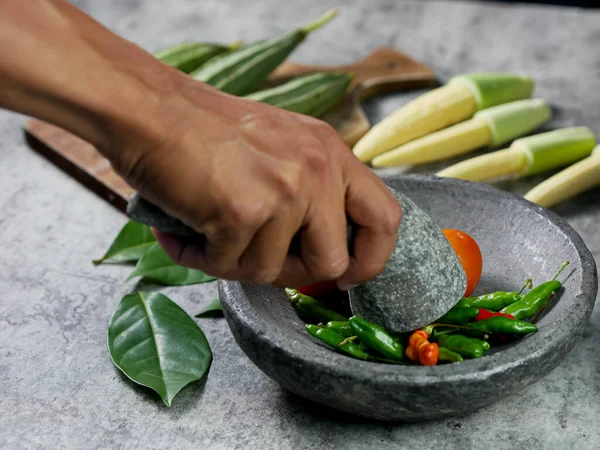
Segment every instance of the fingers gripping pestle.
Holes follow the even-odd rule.
[[[395,333],[407,332],[426,325],[441,317],[462,298],[466,288],[466,276],[455,253],[439,227],[434,223],[432,219],[406,196],[390,188],[392,192],[403,208],[403,216],[395,248],[382,273],[373,279],[349,291],[352,312],[368,321],[376,323]],[[198,237],[198,233],[178,220],[169,216],[160,209],[143,199],[138,194],[134,194],[128,204],[127,213],[133,220],[156,228],[161,231],[188,238]],[[352,249],[353,224],[348,226],[349,249]]]

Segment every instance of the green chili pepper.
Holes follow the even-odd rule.
[[[437,323],[444,324],[454,324],[459,325],[468,323],[470,321],[478,315],[479,311],[477,308],[456,305],[451,309],[443,316],[436,321]]]
[[[439,347],[439,352],[438,361],[449,362],[460,362],[464,360],[460,354],[448,349],[448,348],[443,347]]]
[[[347,321],[347,318],[326,306],[317,300],[309,296],[302,294],[296,290],[287,288],[284,290],[293,307],[302,320],[308,323],[318,324],[317,323],[333,321]]]
[[[533,324],[525,321],[512,319],[507,317],[497,316],[485,320],[469,324],[469,328],[490,333],[507,334],[529,334],[537,331],[537,327]]]
[[[361,350],[359,346],[350,341],[348,341],[341,335],[330,330],[315,325],[307,324],[306,329],[309,334],[333,347],[346,353],[356,358],[365,360],[369,358],[369,356],[365,351]],[[346,341],[343,345],[339,345]]]
[[[345,337],[349,337],[353,336],[353,332],[348,321],[329,321],[324,327],[339,334]]]
[[[541,308],[546,304],[552,294],[559,290],[563,285],[558,281],[556,279],[568,264],[568,261],[562,265],[558,271],[550,281],[541,284],[530,291],[530,292],[523,296],[521,300],[504,308],[501,312],[512,315],[517,319],[524,319],[532,316]]]
[[[525,283],[520,292],[511,292],[499,291],[492,293],[485,294],[475,297],[467,297],[460,300],[456,306],[481,308],[496,312],[522,299],[521,294],[528,285],[531,289],[532,284],[532,280],[530,277]]]
[[[481,344],[475,339],[458,334],[452,334],[450,335],[441,335],[437,338],[439,346],[460,354],[462,357],[471,358],[480,358],[483,354],[484,350]]]
[[[363,342],[361,342],[358,344],[360,349],[366,352],[367,352],[371,349]]]
[[[559,290],[563,285],[557,280],[543,283],[535,288],[531,291],[519,301],[503,309],[502,312],[513,316],[517,319],[524,319],[532,316],[544,304],[551,294]]]
[[[487,351],[491,349],[489,342],[483,339],[479,339],[474,337],[471,337],[471,340],[480,344],[484,351]]]
[[[358,336],[361,342],[364,342],[367,346],[381,354],[387,358],[395,360],[401,360],[404,354],[404,350],[402,344],[391,336],[381,327],[375,324],[370,323],[357,316],[353,316],[349,320],[350,325],[354,335]]]
[[[487,309],[496,312],[507,306],[519,301],[522,297],[516,292],[509,292],[500,291],[492,293],[486,294],[475,297],[469,297],[461,299],[456,306],[479,308]]]

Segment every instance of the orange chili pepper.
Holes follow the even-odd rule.
[[[410,360],[414,362],[418,362],[419,360],[419,358],[418,351],[413,347],[410,346],[406,348],[405,353],[406,355]]]
[[[422,365],[427,366],[431,366],[436,365],[438,360],[439,354],[439,346],[435,343],[430,343],[425,345],[420,349],[419,354],[419,360]]]
[[[428,341],[428,336],[426,332],[422,330],[417,330],[409,337],[409,344],[405,352],[406,356],[413,362],[419,362],[423,365],[429,366],[430,365],[436,365],[439,357],[439,348],[437,344],[433,343],[433,344]]]
[[[424,339],[426,341],[428,340],[428,336],[426,332],[422,330],[415,330],[409,339],[409,346],[413,346],[416,347],[418,342],[419,342]]]

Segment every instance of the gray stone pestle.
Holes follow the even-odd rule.
[[[390,188],[391,191],[403,207],[403,218],[399,230],[396,246],[383,272],[375,278],[355,288],[350,291],[350,305],[353,313],[382,326],[392,333],[402,333],[416,329],[433,322],[442,316],[460,300],[466,289],[466,276],[455,253],[440,229],[429,216],[404,195]],[[162,231],[189,238],[199,235],[195,231],[178,220],[171,217],[154,205],[134,193],[128,204],[127,213],[129,217],[138,222],[154,227]],[[352,228],[350,225],[348,236],[350,247],[352,244]]]

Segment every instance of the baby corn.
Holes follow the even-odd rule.
[[[497,146],[507,143],[536,129],[551,117],[551,109],[543,99],[527,99],[503,104],[477,112],[472,119],[457,124],[422,137],[375,157],[371,163],[373,167],[385,167],[389,166],[422,164],[445,159],[472,151],[478,148],[490,145]]]
[[[530,77],[511,74],[495,73],[474,73],[454,77],[447,85],[433,90],[413,100],[376,125],[355,145],[353,152],[362,162],[369,162],[376,156],[410,141],[470,118],[479,110],[506,103],[531,97],[533,89],[533,81]]]
[[[576,127],[557,130],[515,140],[508,149],[501,150],[470,159],[451,166],[437,173],[438,176],[456,178],[473,181],[484,181],[509,176],[518,177],[532,175],[550,170],[559,167],[569,165],[590,155],[595,145],[595,138],[592,132],[586,127]]]

